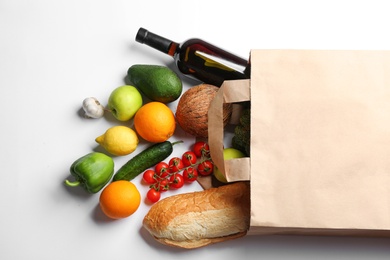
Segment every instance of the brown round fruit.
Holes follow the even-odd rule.
[[[177,122],[184,131],[196,137],[208,137],[208,112],[211,102],[217,93],[219,88],[213,85],[207,84],[201,84],[191,88],[184,92],[179,101],[176,112],[176,118]],[[231,116],[232,110],[231,104],[223,104],[224,114],[224,126],[229,122]]]

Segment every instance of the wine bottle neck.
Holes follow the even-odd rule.
[[[140,43],[145,44],[171,56],[174,56],[176,49],[179,45],[179,44],[174,42],[170,40],[155,34],[143,28],[140,28],[136,36],[136,41]]]

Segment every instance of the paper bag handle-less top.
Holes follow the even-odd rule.
[[[225,103],[232,103],[248,101],[250,100],[250,80],[230,80],[223,83],[215,97],[211,103],[208,113],[208,140],[210,147],[210,152],[214,163],[225,176],[228,182],[250,180],[250,158],[246,157],[237,159],[224,161],[223,154],[224,144],[223,105]]]
[[[251,50],[251,80],[225,81],[209,110],[209,140],[212,157],[217,167],[223,169],[229,181],[250,180],[251,185],[251,226],[248,234],[288,233],[309,234],[358,235],[371,235],[390,236],[390,51],[286,50]],[[220,114],[222,102],[234,102],[251,99],[251,158],[243,159],[244,163],[239,160],[223,161],[221,154],[223,146],[223,133]],[[240,89],[239,93],[232,91]]]

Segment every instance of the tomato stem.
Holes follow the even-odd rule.
[[[191,182],[195,181],[198,176],[197,170],[199,165],[209,160],[212,166],[213,164],[212,159],[209,152],[206,148],[202,148],[201,152],[199,156],[194,155],[197,160],[194,162],[188,158],[189,165],[185,166],[183,165],[179,167],[180,161],[183,160],[178,157],[172,157],[172,165],[169,161],[169,167],[164,170],[159,169],[158,171],[162,171],[158,173],[157,174],[157,169],[153,176],[154,182],[150,183],[149,188],[154,190],[158,192],[164,192],[170,189],[171,185],[181,182]],[[180,173],[185,171],[188,176],[187,180],[182,180],[183,176]],[[183,141],[179,141],[171,142],[172,146],[178,143],[183,143]],[[182,176],[179,180],[176,179],[176,175]],[[182,187],[183,184],[180,186],[173,187],[176,189]],[[189,154],[183,153],[182,157],[183,157]],[[213,168],[207,168],[207,171],[209,171]],[[175,160],[178,159],[179,161]]]

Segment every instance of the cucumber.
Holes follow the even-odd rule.
[[[181,143],[183,141],[179,141],[172,143],[169,141],[165,141],[163,142],[154,144],[132,158],[121,167],[115,174],[112,181],[125,180],[130,181],[136,177],[147,169],[153,166],[167,158],[171,154],[173,150],[173,146],[177,143]]]

